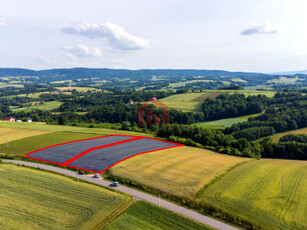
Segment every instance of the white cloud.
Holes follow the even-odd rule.
[[[65,51],[67,56],[71,58],[75,59],[78,57],[100,57],[102,56],[101,51],[98,47],[92,47],[90,48],[84,45],[78,45],[74,47],[70,46],[66,46],[62,48],[61,49]]]
[[[276,34],[280,32],[280,28],[278,28],[272,27],[271,23],[270,22],[266,22],[262,24],[257,23],[253,24],[251,24],[249,28],[246,29],[241,32],[241,35],[246,35],[263,34]]]
[[[108,44],[110,49],[119,50],[138,50],[146,48],[148,46],[149,42],[147,39],[141,38],[134,35],[128,33],[121,27],[113,23],[93,24],[81,23],[83,24],[70,25],[63,27],[61,31],[70,34],[74,34],[84,36],[91,39],[102,39],[106,40]]]
[[[0,27],[4,27],[8,26],[7,20],[5,18],[1,18],[0,16]]]

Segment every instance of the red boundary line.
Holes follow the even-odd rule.
[[[46,147],[33,151],[27,154],[26,157],[27,158],[36,160],[55,164],[62,166],[64,166],[93,172],[97,173],[101,173],[119,163],[135,156],[147,153],[163,150],[177,147],[184,146],[183,144],[177,143],[172,142],[155,138],[151,137],[129,135],[113,134],[114,135],[109,135],[98,137],[84,139],[71,141]],[[70,163],[83,156],[92,151],[99,149],[106,148],[112,146],[134,141],[141,139],[146,139],[144,138],[156,140],[168,143],[174,144],[176,146],[173,146],[157,149],[139,153],[133,155],[123,159],[115,163],[103,170],[99,172],[99,171],[92,170],[68,165]],[[83,152],[72,158],[61,164],[61,163],[54,162],[46,160],[36,158],[28,156],[31,154],[39,151],[57,146],[58,146],[75,142],[84,141],[88,140],[102,138],[109,137],[111,136],[121,136],[134,137],[134,138],[109,144],[91,148]]]
[[[136,137],[138,138],[134,138],[130,139],[117,142],[113,143],[100,146],[91,148],[83,152],[72,158],[61,164],[61,166],[66,166],[70,163],[83,156],[92,151],[99,149],[106,148],[111,146],[118,145],[129,142],[141,139],[144,139],[141,137]]]
[[[107,137],[114,136],[117,134],[111,134],[113,135],[109,135],[97,137],[89,138],[78,140],[71,141],[58,144],[42,148],[31,152],[26,155],[26,158],[32,159],[45,162],[49,163],[58,164],[56,165],[61,165],[61,163],[45,160],[40,159],[38,158],[30,157],[29,155],[36,152],[46,149],[58,146],[67,144],[76,142],[89,140],[94,139],[104,138]]]

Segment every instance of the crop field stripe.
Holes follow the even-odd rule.
[[[77,142],[89,140],[95,139],[104,138],[112,136],[115,136],[115,134],[111,135],[109,135],[97,137],[83,139],[79,140],[75,140],[71,141],[58,144],[54,145],[53,145],[39,149],[31,152],[26,155],[27,158],[35,159],[38,160],[35,158],[33,158],[29,156],[30,154],[43,150],[54,147],[67,144]],[[124,135],[119,135],[122,136]],[[53,163],[52,161],[51,163]]]
[[[181,144],[179,145],[180,144],[177,145],[168,147],[154,150],[146,151],[147,152],[138,153],[134,155],[130,156],[115,163],[103,170],[103,171],[97,173],[101,173],[107,170],[115,165],[119,163],[135,156],[147,153],[159,151],[173,148],[183,146],[185,146]],[[168,143],[173,143],[171,142],[170,142]],[[154,137],[153,139],[155,139]]]
[[[133,155],[118,161],[115,163],[109,166],[105,169],[101,171],[97,171],[84,168],[70,165],[66,165],[69,163],[67,163],[64,165],[63,166],[74,168],[82,170],[90,171],[96,173],[101,173],[109,169],[119,163],[129,159],[135,156],[147,153],[159,151],[173,148],[177,147],[184,146],[183,144],[176,143],[164,140],[157,139],[152,137],[144,137],[134,136],[137,138],[131,139],[128,141],[123,141],[123,143],[128,143],[126,142],[134,141],[140,139],[151,139],[160,141],[172,144],[174,144],[174,146],[171,146],[163,148],[152,150],[147,151],[139,153],[137,153]],[[107,147],[111,147],[109,146],[117,145],[117,143],[116,143],[106,146]],[[131,136],[129,135],[117,135],[120,136]],[[91,150],[92,151],[96,150],[95,149],[95,148]],[[86,154],[90,152],[89,150]],[[102,146],[103,149],[105,146]],[[102,148],[98,148],[96,149],[100,149]],[[76,157],[75,161],[77,159]],[[74,161],[69,162],[70,163]],[[78,157],[79,158],[82,156]],[[83,155],[85,155],[84,153]]]
[[[67,144],[71,143],[76,142],[84,141],[94,139],[103,138],[113,136],[115,136],[115,134],[111,135],[109,135],[98,137],[89,138],[78,140],[71,141],[67,142],[54,145],[42,148],[31,152],[26,155],[26,158],[32,159],[45,162],[55,164],[60,165],[62,164],[57,162],[46,160],[41,159],[29,156],[30,154],[43,150],[54,147]]]
[[[134,137],[136,138],[121,141],[109,144],[107,144],[105,145],[92,148],[89,149],[81,153],[65,162],[60,165],[63,166],[69,166],[66,164],[68,164],[83,156],[88,153],[95,150],[105,148],[116,145],[118,145],[129,142],[145,138],[143,137]]]

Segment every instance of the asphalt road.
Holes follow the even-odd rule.
[[[217,229],[226,230],[234,230],[238,229],[234,227],[219,221],[186,208],[180,206],[170,202],[148,194],[136,190],[119,184],[119,187],[114,187],[114,189],[131,195],[135,198],[133,199],[143,200],[172,211],[187,217],[204,224]],[[51,171],[88,181],[107,187],[109,188],[110,182],[102,179],[91,178],[93,177],[89,175],[79,175],[75,172],[47,165],[29,162],[14,160],[9,160],[3,159],[3,162],[9,162],[19,164],[23,164],[29,166],[36,167],[50,171]]]

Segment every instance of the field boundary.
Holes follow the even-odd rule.
[[[133,198],[133,196],[127,193],[122,192],[118,190],[111,188],[113,187],[108,187],[80,178],[78,177],[77,179],[76,177],[65,174],[64,174],[57,172],[51,170],[45,169],[38,167],[26,165],[22,163],[19,166],[18,162],[12,162],[2,161],[1,165],[2,164],[8,164],[15,165],[18,167],[22,167],[40,171],[48,172],[62,176],[81,183],[85,183],[100,187],[113,192],[130,197],[132,200]],[[6,160],[18,161],[19,160],[11,159],[3,159]],[[26,162],[25,160],[25,163],[38,163],[36,162],[32,162],[30,161]],[[49,165],[46,166],[50,166],[55,167],[57,166],[47,164]],[[68,170],[67,168],[65,169],[64,167],[64,170]],[[69,171],[72,172],[74,171]],[[42,163],[41,165],[43,165]]]
[[[257,160],[255,159],[250,159],[252,160],[248,160],[237,164],[232,166],[224,171],[224,172],[219,175],[215,177],[207,184],[202,187],[196,194],[193,199],[195,199],[211,185],[222,179],[222,177],[229,173],[229,172],[242,165],[250,162],[254,160]]]
[[[172,141],[163,140],[151,137],[137,136],[132,135],[112,134],[114,135],[109,135],[84,139],[71,141],[54,145],[42,148],[31,152],[26,155],[26,158],[49,163],[56,164],[62,167],[69,167],[92,172],[97,173],[101,173],[107,170],[115,165],[119,163],[135,156],[143,154],[157,151],[164,150],[177,147],[184,146],[183,144],[171,142]],[[120,160],[104,169],[101,171],[97,171],[79,167],[70,165],[67,164],[69,164],[83,156],[93,151],[100,149],[109,147],[139,140],[141,140],[142,139],[150,139],[162,142],[173,144],[175,146],[172,146],[156,149],[138,153]],[[112,137],[113,136],[134,137],[131,139],[120,141],[113,143],[95,147],[86,150],[74,157],[68,160],[63,163],[53,162],[54,161],[45,160],[29,156],[33,153],[39,152],[39,151],[47,149],[54,147],[72,143],[95,139],[110,137]]]
[[[127,202],[120,207],[114,212],[108,216],[104,222],[99,225],[97,225],[96,229],[98,230],[102,229],[113,222],[116,219],[130,207],[137,201],[133,199],[131,199],[131,200]]]

